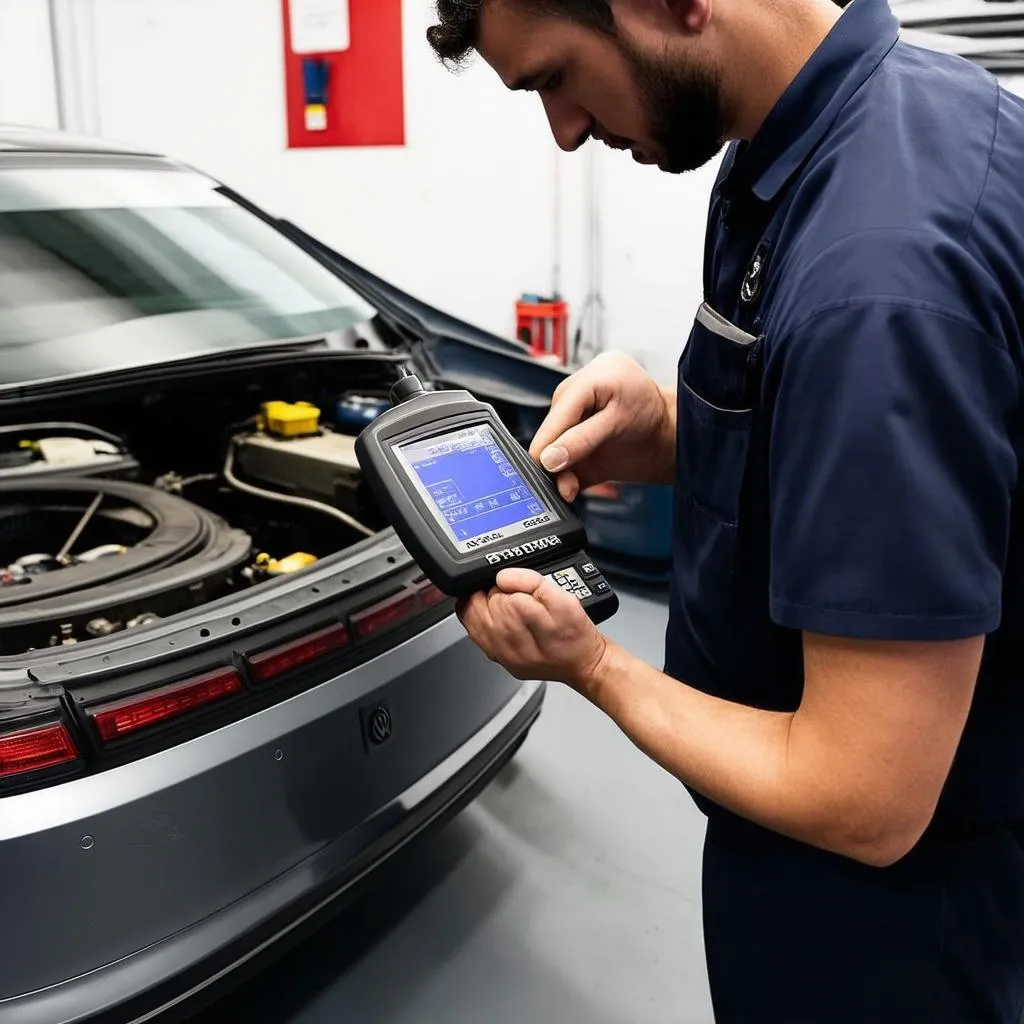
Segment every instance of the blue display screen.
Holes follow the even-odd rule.
[[[412,473],[436,520],[441,523],[460,548],[477,546],[465,543],[487,535],[488,540],[498,541],[551,521],[555,518],[523,479],[487,426],[475,426],[402,446],[399,450],[400,457]]]

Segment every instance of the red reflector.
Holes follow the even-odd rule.
[[[296,640],[249,657],[251,674],[254,681],[263,682],[347,646],[349,642],[349,633],[344,625],[334,625]]]
[[[202,677],[89,711],[99,736],[104,740],[111,741],[200,708],[237,693],[243,689],[241,678],[234,669],[221,669]]]
[[[418,590],[419,600],[421,608],[426,609],[447,601],[448,597],[432,583],[427,583]]]
[[[77,760],[78,752],[65,726],[57,724],[0,737],[0,779],[27,772],[40,770]]]
[[[418,598],[416,594],[400,594],[351,617],[356,635],[362,638],[370,637],[394,627],[415,614],[418,608]]]

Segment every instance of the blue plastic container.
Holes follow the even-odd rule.
[[[387,398],[357,394],[343,395],[335,404],[334,421],[339,428],[356,433],[372,422],[390,407],[390,402]]]

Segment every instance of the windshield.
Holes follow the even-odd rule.
[[[139,366],[349,328],[372,317],[375,311],[344,283],[265,222],[224,196],[214,181],[196,173],[154,164],[154,169],[65,167],[0,169],[0,385]]]

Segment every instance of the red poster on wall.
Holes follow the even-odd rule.
[[[282,0],[284,34],[288,148],[398,146],[405,144],[401,0]]]

